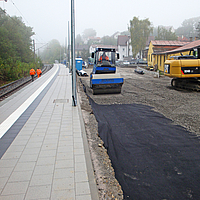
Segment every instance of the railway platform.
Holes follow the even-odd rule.
[[[58,199],[75,200],[95,200],[99,199],[95,180],[83,121],[79,101],[76,107],[72,106],[72,88],[71,75],[68,68],[60,64],[55,64],[51,70],[33,82],[0,103],[0,196],[0,200],[10,200],[49,199],[54,200]]]

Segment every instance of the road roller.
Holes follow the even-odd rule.
[[[118,52],[117,54],[115,48],[98,48],[97,46],[96,51],[92,53],[91,57],[94,58],[94,63],[92,72],[90,75],[90,86],[93,90],[93,94],[100,94],[117,93],[121,93],[121,89],[124,82],[124,80],[121,76],[120,74],[116,73],[116,65],[115,61],[120,58]]]

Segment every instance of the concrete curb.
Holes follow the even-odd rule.
[[[92,163],[89,149],[88,142],[86,134],[85,126],[84,122],[80,105],[79,96],[78,92],[77,91],[77,96],[78,100],[77,103],[78,111],[80,118],[81,128],[83,140],[84,149],[85,153],[86,164],[88,173],[89,187],[90,185],[91,196],[92,200],[99,200],[98,189],[97,191],[96,181],[94,173],[94,169]]]

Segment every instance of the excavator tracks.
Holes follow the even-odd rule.
[[[181,78],[173,78],[171,82],[172,87],[177,88],[185,89],[187,90],[200,91],[200,80],[198,79],[192,78],[194,79],[190,78],[185,79]]]

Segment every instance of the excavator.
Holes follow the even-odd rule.
[[[165,75],[172,78],[171,82],[171,86],[173,87],[187,89],[193,90],[200,91],[200,55],[196,57],[197,56],[191,55],[182,55],[182,54],[179,56],[171,56],[170,59],[165,61],[164,68],[164,75]]]
[[[115,60],[120,58],[118,53],[116,53],[115,48],[101,48],[97,47],[95,51],[95,52],[92,53],[91,57],[94,58],[94,63],[92,72],[90,75],[90,86],[93,90],[93,94],[100,94],[117,93],[121,93],[121,89],[124,82],[124,80],[121,76],[121,75],[116,73],[116,67]]]

